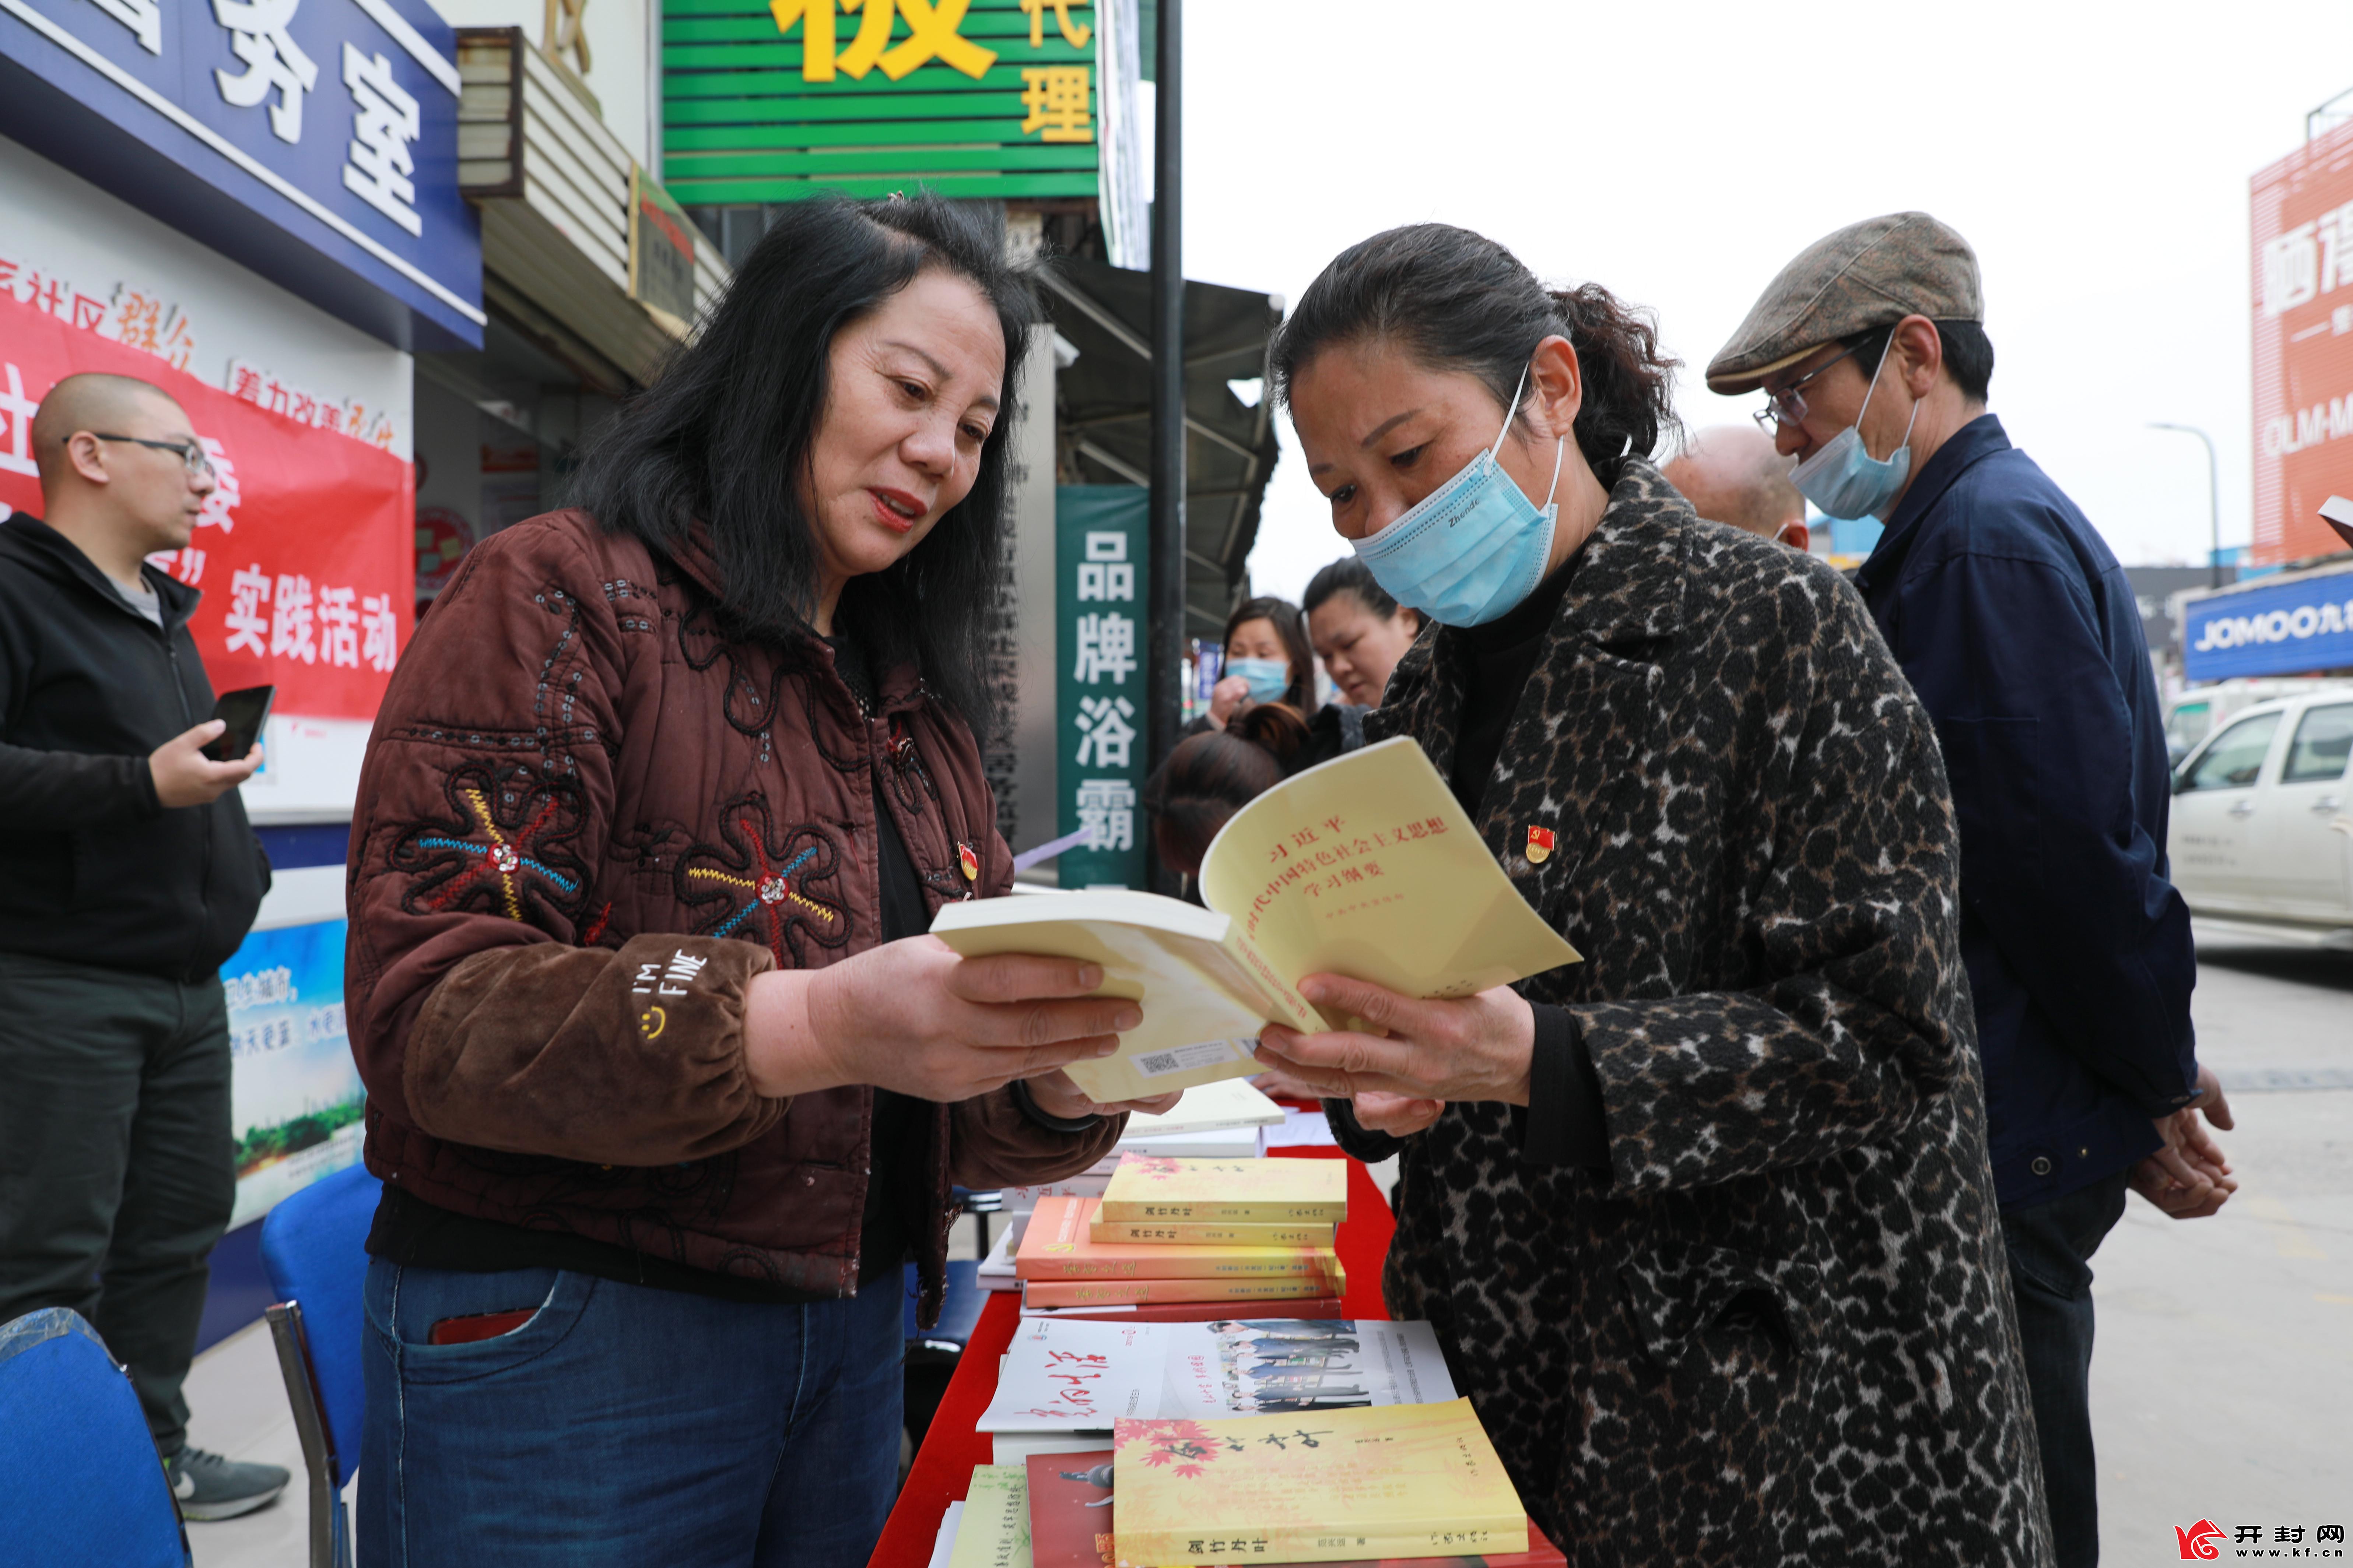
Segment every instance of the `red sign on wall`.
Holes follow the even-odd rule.
[[[414,480],[410,465],[366,442],[316,427],[206,384],[162,360],[0,294],[0,503],[38,516],[44,509],[29,441],[32,415],[52,384],[70,373],[109,371],[159,385],[185,407],[214,463],[217,482],[190,546],[157,562],[204,595],[190,626],[216,690],[274,683],[277,712],[321,718],[370,719],[375,715],[414,617]]]
[[[2331,494],[2353,496],[2353,122],[2331,131],[2254,175],[2252,183],[2253,263],[2253,561],[2269,564],[2337,552],[2344,545],[2316,513]]]

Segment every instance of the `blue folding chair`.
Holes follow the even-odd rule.
[[[0,1563],[40,1563],[45,1568],[186,1568],[191,1559],[175,1502],[134,1393],[91,1326],[70,1310],[51,1307],[0,1325]]]
[[[977,1261],[958,1259],[946,1264],[945,1293],[939,1321],[927,1331],[917,1323],[918,1268],[913,1262],[905,1265],[903,1313],[905,1343],[903,1390],[905,1425],[910,1439],[919,1447],[989,1295],[977,1281]],[[1001,1211],[1001,1195],[995,1191],[974,1192],[959,1187],[952,1189],[952,1203],[975,1219],[980,1254],[988,1250],[988,1215]]]
[[[364,1405],[363,1294],[367,1258],[364,1245],[381,1194],[381,1182],[356,1164],[313,1184],[276,1205],[263,1223],[260,1247],[265,1271],[279,1302],[266,1311],[308,1471],[310,1508],[310,1561],[313,1568],[351,1568],[352,1545],[341,1493],[357,1466]]]

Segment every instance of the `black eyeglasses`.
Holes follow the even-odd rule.
[[[1809,407],[1799,389],[1855,353],[1857,348],[1852,347],[1778,392],[1767,393],[1767,407],[1754,412],[1752,416],[1768,437],[1777,436],[1779,425],[1796,426],[1802,422]]]
[[[200,444],[193,442],[182,443],[94,432],[90,432],[95,439],[127,443],[174,453],[179,456],[190,475],[198,477],[212,476],[215,472],[214,467]]]

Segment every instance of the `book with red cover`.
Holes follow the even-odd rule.
[[[1033,1568],[1114,1568],[1114,1550],[1111,1500],[1112,1455],[1106,1451],[1030,1455],[1027,1459]]]
[[[1228,1303],[1294,1299],[1310,1294],[1345,1294],[1345,1272],[1335,1262],[1330,1274],[1263,1278],[1027,1281],[1023,1286],[1023,1301],[1026,1306],[1075,1306],[1110,1304],[1224,1301]]]
[[[1033,1568],[1115,1568],[1111,1456],[1099,1452],[1033,1455],[1026,1458]],[[1481,1556],[1385,1560],[1317,1565],[1321,1568],[1431,1568],[1441,1563],[1461,1568],[1566,1568],[1566,1558],[1530,1520],[1527,1531],[1528,1552]],[[1252,1568],[1285,1568],[1275,1564],[1260,1565],[1252,1559]]]
[[[1148,1302],[1129,1306],[1100,1305],[1077,1308],[1024,1309],[1023,1317],[1043,1316],[1087,1321],[1128,1321],[1208,1322],[1234,1317],[1235,1305],[1229,1301],[1209,1302]],[[1338,1296],[1249,1301],[1246,1315],[1252,1319],[1341,1320],[1348,1317]]]

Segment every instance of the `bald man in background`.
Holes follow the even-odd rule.
[[[1689,501],[1701,518],[1777,540],[1801,552],[1808,551],[1810,538],[1805,500],[1789,478],[1794,460],[1778,455],[1774,440],[1751,425],[1714,426],[1693,437],[1682,455],[1663,465],[1662,475]]]
[[[229,1222],[235,1194],[227,1017],[218,970],[250,929],[270,874],[236,791],[261,763],[259,745],[235,762],[215,762],[201,752],[223,729],[188,621],[200,595],[144,563],[147,554],[185,547],[215,477],[185,412],[162,389],[129,377],[79,374],[60,381],[42,401],[30,430],[47,519],[18,513],[0,527],[0,1322],[51,1306],[79,1311],[126,1367],[185,1518],[226,1519],[269,1503],[290,1479],[281,1467],[237,1463],[187,1445],[183,1382],[195,1351],[213,1249]]]

